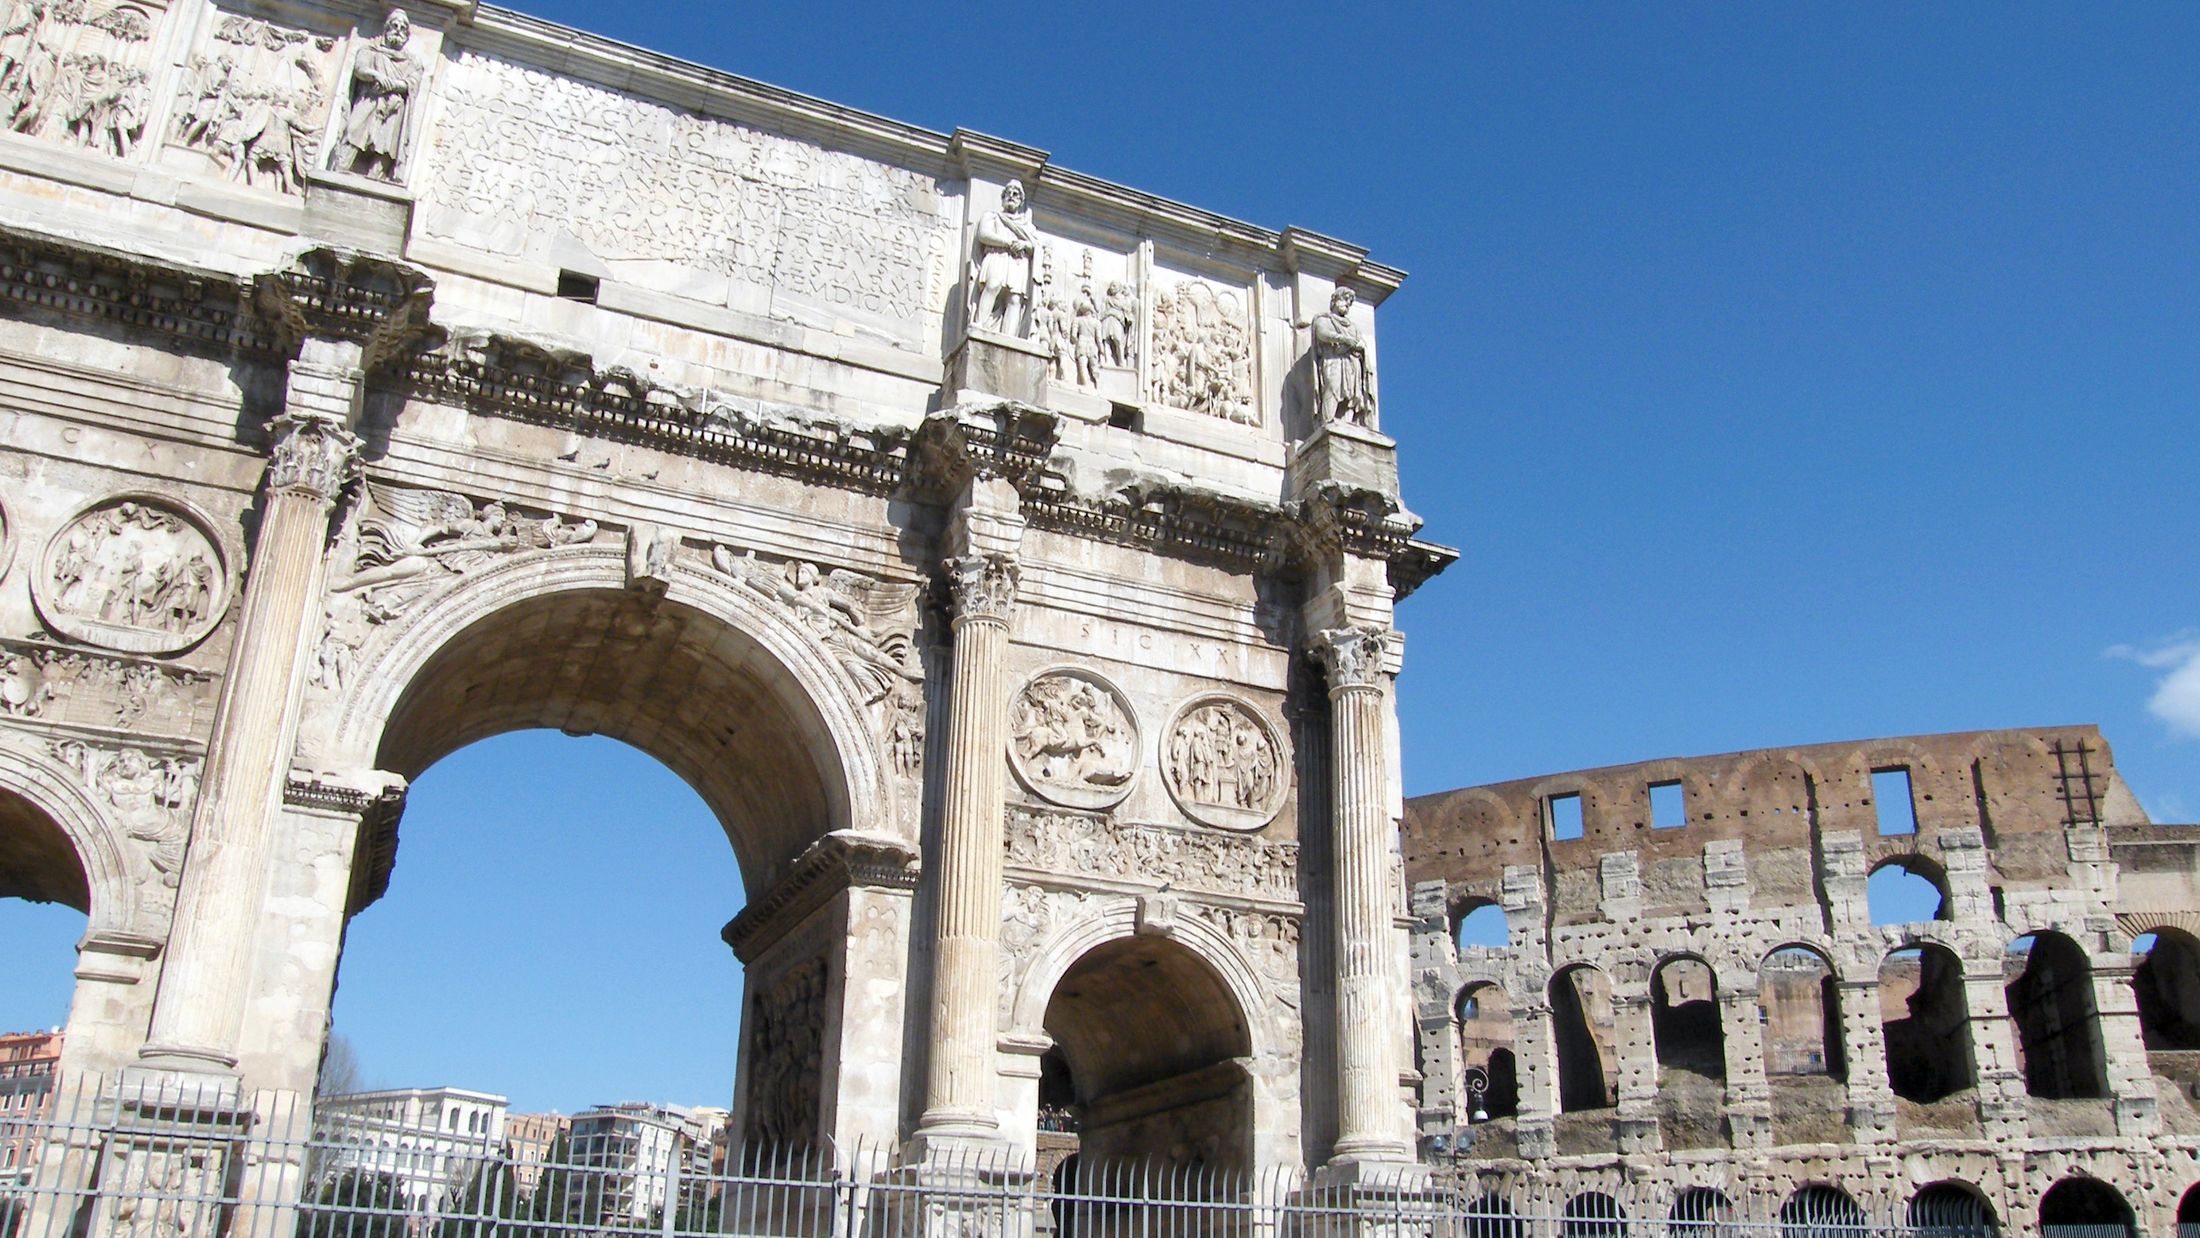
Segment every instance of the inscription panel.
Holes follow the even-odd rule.
[[[568,231],[606,261],[635,264],[619,276],[750,310],[802,317],[802,307],[875,327],[906,345],[936,337],[951,242],[950,206],[929,176],[466,51],[452,63],[442,87],[424,194],[437,207],[424,222],[428,232],[467,243],[518,249],[511,225],[542,237]],[[693,273],[719,277],[731,283],[725,297],[710,297]]]

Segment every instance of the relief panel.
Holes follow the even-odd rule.
[[[1192,820],[1218,828],[1243,831],[1258,830],[1271,822],[1282,808],[1287,792],[1287,769],[1275,729],[1255,707],[1234,697],[1215,695],[1195,699],[1184,707],[1171,722],[1162,742],[1162,776],[1172,798]]]
[[[33,581],[33,599],[43,620],[56,632],[90,644],[136,653],[169,653],[188,648],[208,636],[230,603],[232,571],[217,541],[198,517],[151,498],[124,497],[103,501],[74,518],[49,541]]]
[[[327,113],[337,57],[338,39],[239,14],[216,13],[200,47],[190,56],[183,70],[168,140],[172,147],[190,153],[232,182],[292,195],[301,194],[304,174],[313,166]]]
[[[152,105],[152,41],[161,8],[157,5],[95,3],[91,0],[0,0],[0,113],[14,132],[43,137],[118,157],[129,156],[143,138]]]
[[[1112,684],[1093,673],[1076,667],[1045,671],[1028,681],[1011,704],[1009,759],[1018,777],[1032,792],[1053,803],[1095,810],[1119,803],[1128,793],[1137,770],[1141,744],[1135,715],[1127,697]]]
[[[1247,290],[1157,269],[1151,293],[1151,358],[1148,396],[1161,404],[1249,426],[1264,424],[1256,398],[1253,320]]]

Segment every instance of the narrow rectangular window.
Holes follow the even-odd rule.
[[[596,277],[568,270],[560,270],[556,292],[558,298],[595,304],[599,294],[600,282]]]
[[[1581,839],[1584,835],[1584,827],[1581,798],[1579,792],[1550,796],[1546,802],[1551,836],[1555,840]]]
[[[1907,767],[1894,767],[1872,771],[1873,798],[1877,814],[1878,833],[1883,836],[1916,834],[1917,827],[1910,775]]]
[[[1650,784],[1649,790],[1652,812],[1652,827],[1658,829],[1682,828],[1688,823],[1684,785],[1678,781]]]

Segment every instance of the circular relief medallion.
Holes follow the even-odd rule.
[[[166,653],[188,648],[213,631],[227,605],[231,584],[228,566],[215,540],[196,518],[152,499],[131,497],[106,500],[79,514],[51,539],[32,579],[33,598],[43,619],[56,631],[91,644],[137,653]]]
[[[1280,811],[1286,794],[1286,774],[1280,744],[1272,727],[1258,710],[1237,698],[1219,695],[1196,698],[1178,711],[1164,736],[1162,748],[1163,779],[1170,794],[1187,815],[1201,824],[1228,830],[1253,831],[1268,825]]]
[[[1069,807],[1104,808],[1126,797],[1136,772],[1141,741],[1129,701],[1112,684],[1090,672],[1070,667],[1044,671],[1028,682],[1014,700],[1010,720],[1009,757],[1013,769],[1028,788],[1045,799]]]
[[[12,565],[14,550],[14,542],[12,536],[12,529],[5,505],[0,505],[0,579],[4,579]]]

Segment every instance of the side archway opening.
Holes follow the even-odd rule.
[[[2112,1186],[2097,1179],[2072,1176],[2056,1183],[2042,1196],[2038,1216],[2042,1238],[2136,1238],[2137,1232],[2133,1210],[2122,1194]]]
[[[1191,949],[1158,936],[1134,936],[1105,942],[1082,954],[1057,983],[1047,1003],[1043,1027],[1061,1051],[1068,1078],[1067,1096],[1080,1162],[1087,1167],[1142,1161],[1242,1172],[1252,1165],[1252,1091],[1246,1061],[1253,1049],[1246,1019],[1229,987]]]

